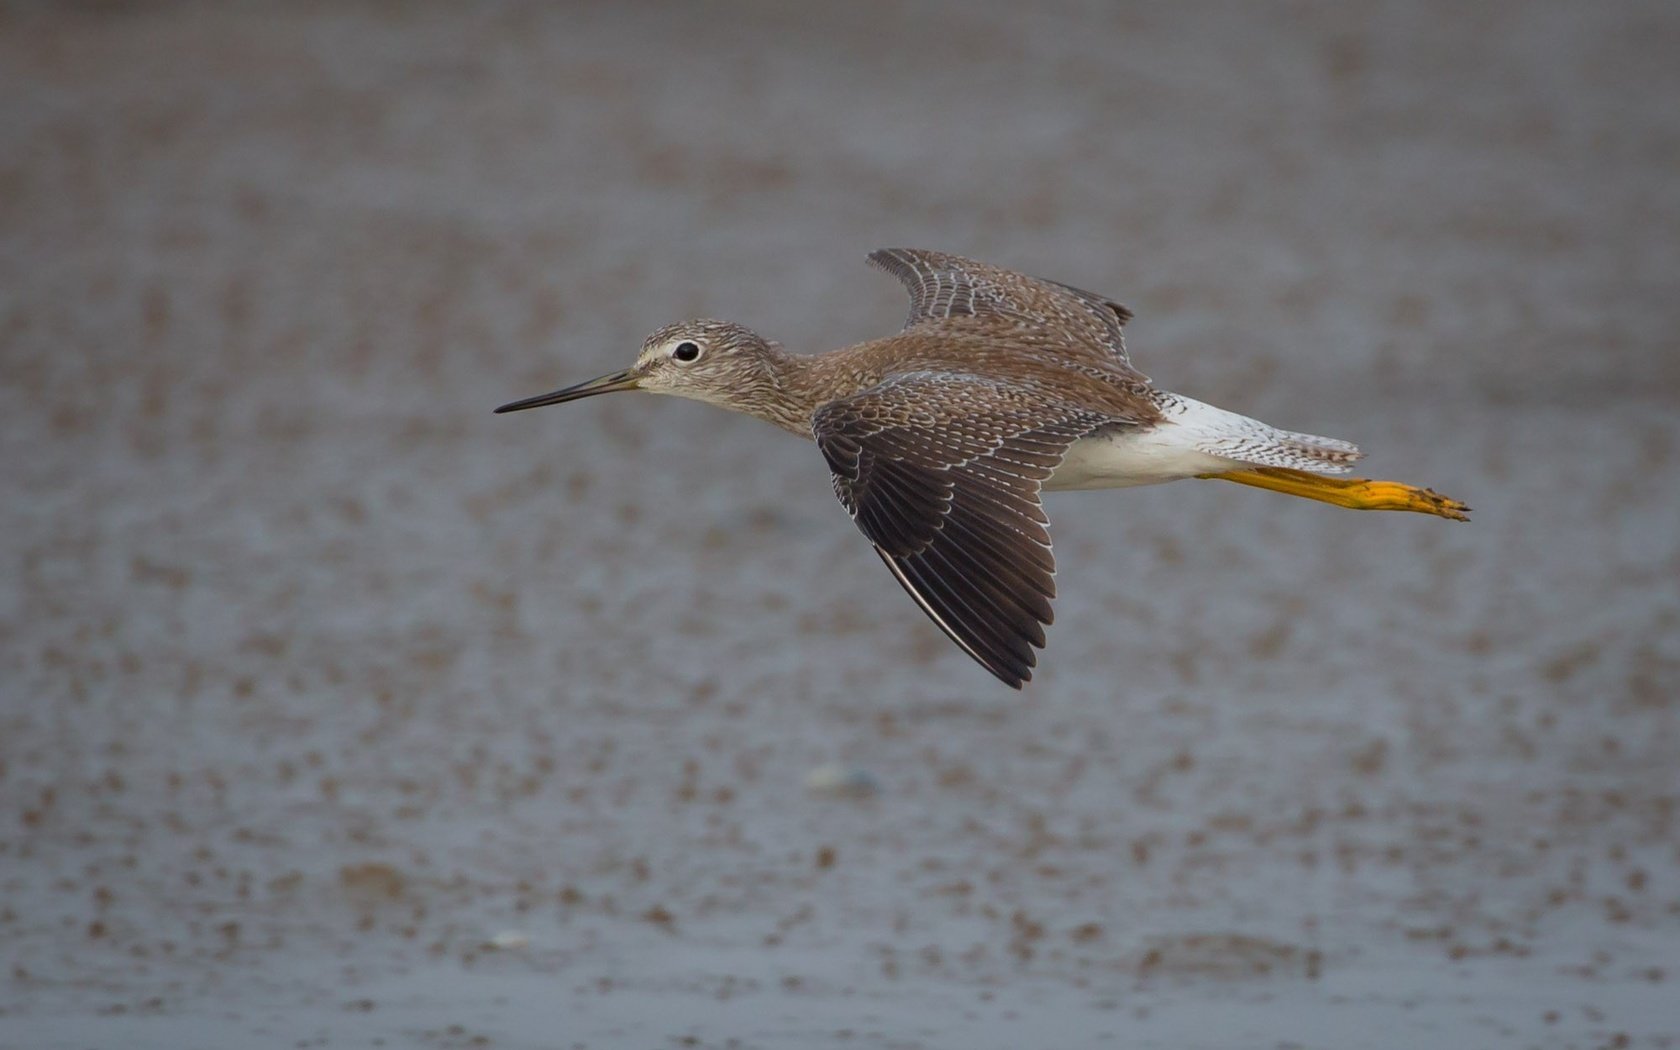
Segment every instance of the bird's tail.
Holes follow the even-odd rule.
[[[1282,430],[1261,424],[1266,429],[1258,435],[1237,438],[1238,449],[1221,453],[1232,458],[1259,467],[1274,467],[1328,474],[1345,474],[1364,454],[1358,447],[1349,442],[1334,438]]]
[[[1166,395],[1161,406],[1168,417],[1190,430],[1198,451],[1230,463],[1235,469],[1198,474],[1202,478],[1220,479],[1354,509],[1414,511],[1456,520],[1468,520],[1469,508],[1461,502],[1420,487],[1392,481],[1326,476],[1346,473],[1364,454],[1355,445],[1339,439],[1282,430],[1257,420],[1177,395]]]
[[[1258,467],[1277,467],[1325,473],[1344,473],[1363,455],[1355,445],[1338,439],[1284,430],[1250,417],[1179,395],[1162,392],[1158,404],[1165,418],[1187,437],[1197,452],[1239,465]]]

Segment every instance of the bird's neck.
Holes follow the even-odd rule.
[[[811,437],[811,418],[817,408],[843,394],[836,390],[828,373],[832,370],[829,354],[815,356],[792,353],[772,343],[764,357],[764,397],[755,398],[751,407],[743,407],[748,413],[807,439]]]

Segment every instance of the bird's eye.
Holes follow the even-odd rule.
[[[697,360],[701,354],[701,349],[698,344],[692,341],[684,341],[679,343],[672,349],[671,356],[677,361],[687,363]]]

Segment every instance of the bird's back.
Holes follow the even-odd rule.
[[[917,373],[980,377],[1001,386],[1031,390],[1066,405],[1101,413],[1121,422],[1150,423],[1161,419],[1155,392],[1147,380],[1117,361],[1071,352],[1067,341],[1056,333],[1033,325],[1005,326],[973,318],[956,318],[934,325],[920,325],[895,334],[820,355],[810,362],[821,383],[837,398],[852,396],[892,378]]]

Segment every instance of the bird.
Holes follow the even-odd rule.
[[[1345,440],[1293,432],[1157,387],[1132,364],[1122,334],[1133,312],[1103,296],[951,254],[903,248],[874,250],[868,260],[903,283],[911,301],[907,322],[897,334],[813,355],[794,354],[739,323],[702,318],[666,325],[649,334],[630,368],[498,407],[496,413],[514,412],[619,391],[641,391],[689,398],[761,419],[815,443],[830,473],[834,493],[901,587],[953,642],[1001,682],[1017,690],[1030,681],[1052,620],[1056,566],[1042,492],[1129,487],[1187,479],[1218,479],[1353,509],[1409,511],[1467,522],[1469,507],[1431,490],[1399,482],[1342,477],[1364,453]]]

